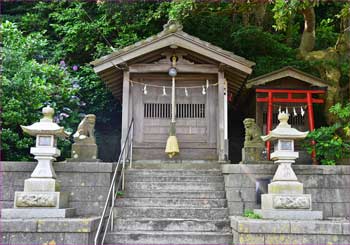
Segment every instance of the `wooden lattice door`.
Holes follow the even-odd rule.
[[[180,147],[180,152],[191,151],[193,157],[197,154],[195,149],[216,148],[216,93],[216,87],[209,87],[204,95],[201,88],[187,89],[187,94],[184,88],[176,88],[176,133]],[[165,96],[162,87],[147,87],[147,94],[144,94],[142,86],[135,86],[132,88],[133,100],[133,116],[135,119],[135,146],[150,148],[148,152],[153,151],[159,151],[159,154],[165,155],[164,151],[167,139],[169,135],[169,129],[171,118],[171,89],[167,87]],[[183,85],[192,86],[200,83],[192,82],[180,82],[176,85],[182,87]],[[197,156],[200,157],[200,151]]]

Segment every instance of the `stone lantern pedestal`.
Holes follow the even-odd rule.
[[[56,180],[56,175],[52,163],[60,154],[60,150],[56,148],[58,136],[63,138],[69,136],[64,130],[63,127],[59,127],[52,119],[54,112],[53,108],[47,107],[42,109],[44,116],[39,122],[27,127],[25,126],[21,126],[24,132],[36,137],[36,147],[32,147],[30,152],[34,155],[38,163],[30,178],[24,181],[24,192],[15,192],[14,209],[1,209],[1,217],[5,219],[26,218],[60,218],[69,217],[74,214],[74,208],[68,208],[68,193],[64,193],[60,192],[60,188]]]
[[[287,123],[289,118],[288,114],[280,113],[278,119],[280,120],[280,124],[266,136],[261,137],[265,141],[269,140],[276,141],[274,151],[271,155],[271,159],[278,165],[278,167],[272,181],[268,186],[268,194],[263,194],[261,201],[261,210],[254,210],[255,213],[260,215],[266,219],[316,220],[324,218],[322,211],[312,211],[312,202],[310,194],[304,194],[303,184],[299,182],[291,166],[299,156],[298,152],[294,152],[294,139],[301,139],[305,138],[308,132],[300,132],[292,127]]]

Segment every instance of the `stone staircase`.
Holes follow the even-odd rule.
[[[114,231],[107,234],[105,244],[232,244],[232,236],[228,216],[228,212],[224,188],[224,181],[218,164],[180,164],[148,164],[147,168],[143,165],[138,168],[128,169],[126,175],[126,187],[125,194],[116,201],[114,224]]]

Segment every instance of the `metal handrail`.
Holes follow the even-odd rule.
[[[108,193],[102,214],[99,223],[94,240],[94,245],[99,245],[99,244],[103,245],[107,232],[109,224],[111,224],[110,230],[112,231],[114,226],[113,223],[113,211],[114,203],[120,189],[124,190],[125,184],[125,167],[128,160],[131,168],[132,164],[132,157],[133,139],[134,119],[132,119],[128,128],[127,134],[125,140],[124,140],[122,149],[119,155],[118,159],[113,175]],[[99,239],[103,226],[104,227],[104,231],[100,244]],[[106,217],[107,208],[110,203],[110,208],[107,216]],[[121,170],[119,174],[118,173],[120,166]],[[116,183],[118,177],[119,177],[118,183]]]

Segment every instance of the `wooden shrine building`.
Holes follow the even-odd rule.
[[[176,78],[176,134],[181,152],[173,159],[228,160],[228,138],[227,97],[228,93],[236,96],[242,88],[249,74],[251,74],[254,63],[225,50],[190,35],[182,31],[182,26],[177,23],[169,22],[160,33],[103,57],[92,62],[95,71],[106,83],[111,90],[114,96],[122,101],[122,143],[125,138],[128,127],[133,117],[134,121],[134,159],[169,159],[165,152],[166,142],[169,135],[169,131],[171,115],[171,91],[172,79],[167,72],[176,63],[177,74]]]
[[[324,104],[324,94],[326,93],[329,83],[319,78],[306,73],[292,67],[287,66],[283,68],[247,81],[246,87],[250,89],[254,88],[256,96],[256,111],[255,115],[257,124],[262,130],[263,134],[267,134],[271,130],[277,126],[278,122],[277,117],[280,110],[285,111],[287,110],[290,115],[289,123],[294,127],[302,131],[311,131],[315,128],[313,104]],[[267,156],[270,156],[270,145],[267,141]]]

